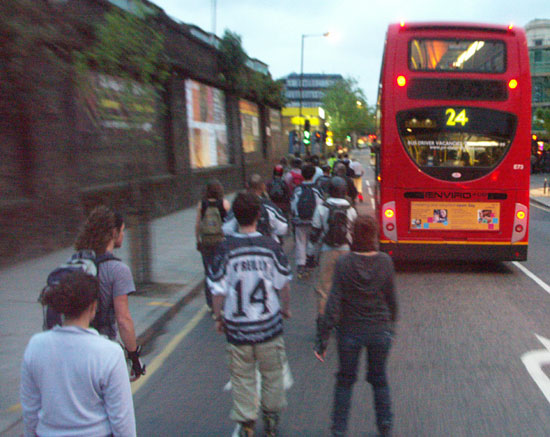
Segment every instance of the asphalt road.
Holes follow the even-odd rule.
[[[395,415],[394,436],[550,436],[550,352],[540,341],[550,337],[550,288],[544,289],[514,263],[488,265],[461,263],[398,264],[396,281],[400,308],[400,319],[388,367]],[[225,360],[225,338],[214,332],[213,323],[203,312],[203,301],[201,296],[190,304],[167,325],[164,333],[148,349],[145,361],[159,363],[159,355],[165,360],[134,395],[139,436],[230,436],[234,427],[228,417],[231,404],[231,394],[222,390],[229,376]],[[337,369],[335,344],[332,340],[325,364],[316,361],[312,352],[315,312],[312,281],[294,280],[292,286],[293,318],[285,324],[285,338],[289,360],[296,384],[288,392],[288,409],[282,417],[281,430],[284,436],[329,436],[334,374]],[[544,282],[550,285],[550,269],[546,266],[550,255],[550,211],[531,206],[531,216],[529,261],[521,264]],[[355,386],[349,432],[349,436],[376,436],[371,390],[362,372]],[[542,352],[527,359],[526,353],[538,350]],[[539,367],[543,367],[536,382],[533,377]],[[545,370],[541,362],[549,365]],[[256,429],[261,432],[261,422]]]

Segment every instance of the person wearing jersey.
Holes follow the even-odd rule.
[[[280,209],[265,195],[266,187],[260,174],[252,174],[249,178],[247,185],[247,191],[259,197],[261,204],[261,211],[257,226],[257,231],[263,234],[271,237],[276,241],[280,243],[284,235],[286,235],[288,228],[288,221]],[[222,227],[225,236],[233,235],[238,232],[239,224],[232,210]]]
[[[198,203],[197,210],[195,230],[197,249],[200,251],[206,276],[208,268],[212,261],[216,248],[223,239],[223,234],[222,225],[230,208],[230,204],[224,197],[224,192],[223,187],[217,179],[212,179],[206,185],[204,194],[202,200]],[[215,215],[216,209],[219,216],[219,239],[215,235],[204,235],[204,230],[205,226],[201,226],[208,208],[216,208],[213,212]],[[208,308],[212,310],[212,296],[206,280],[205,281],[205,297]],[[209,230],[213,234],[215,230]]]
[[[313,180],[315,173],[314,165],[306,164],[301,171],[305,181],[295,189],[291,203],[292,218],[295,229],[295,258],[297,274],[300,279],[308,277],[308,271],[306,268],[306,252],[307,244],[312,227],[311,226],[313,215],[317,206],[323,203],[323,197],[315,185]]]
[[[239,225],[239,230],[220,244],[209,270],[208,279],[213,295],[213,305],[217,332],[226,334],[228,359],[231,376],[233,406],[230,415],[231,419],[237,422],[240,436],[253,436],[259,404],[263,415],[265,433],[269,436],[276,436],[280,414],[286,405],[283,375],[283,364],[286,360],[285,345],[283,339],[283,318],[290,318],[290,281],[292,277],[288,261],[280,245],[256,231],[261,205],[259,197],[252,193],[246,192],[236,195],[232,208]],[[256,367],[261,375],[261,400],[258,400],[256,381]]]
[[[309,259],[313,258],[316,243],[321,242],[318,279],[315,288],[317,299],[318,314],[322,315],[332,283],[332,278],[336,261],[341,255],[349,250],[351,239],[351,230],[358,213],[346,199],[347,185],[346,181],[339,177],[332,177],[329,189],[329,196],[327,200],[316,208],[312,221],[312,229],[308,246],[308,255]],[[338,238],[333,238],[336,229],[329,225],[332,217],[341,216],[340,212],[345,213],[343,234]]]

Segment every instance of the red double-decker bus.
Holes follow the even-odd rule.
[[[397,259],[503,260],[525,260],[527,256],[529,203],[531,104],[531,90],[528,51],[524,30],[509,26],[451,23],[402,23],[390,25],[387,32],[380,80],[377,115],[381,140],[376,156],[377,205],[381,226],[380,238],[381,248]]]

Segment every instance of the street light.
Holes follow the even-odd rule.
[[[301,39],[301,58],[300,81],[300,89],[299,114],[300,121],[302,118],[302,111],[303,89],[303,74],[304,52],[304,42],[305,38],[310,37],[327,37],[331,34],[327,32],[319,34],[302,34]]]

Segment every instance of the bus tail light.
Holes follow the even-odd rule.
[[[518,86],[518,81],[515,79],[511,79],[508,84],[509,88],[512,89],[512,90],[517,88]]]
[[[400,87],[404,87],[406,85],[407,81],[405,76],[401,75],[400,74],[397,78],[397,85]]]
[[[525,237],[527,226],[528,212],[528,208],[524,205],[516,202],[515,210],[513,230],[511,242],[514,243],[520,241]]]
[[[395,215],[396,208],[395,201],[384,203],[382,210],[382,231],[385,237],[393,241],[397,241],[396,218],[396,213]]]

